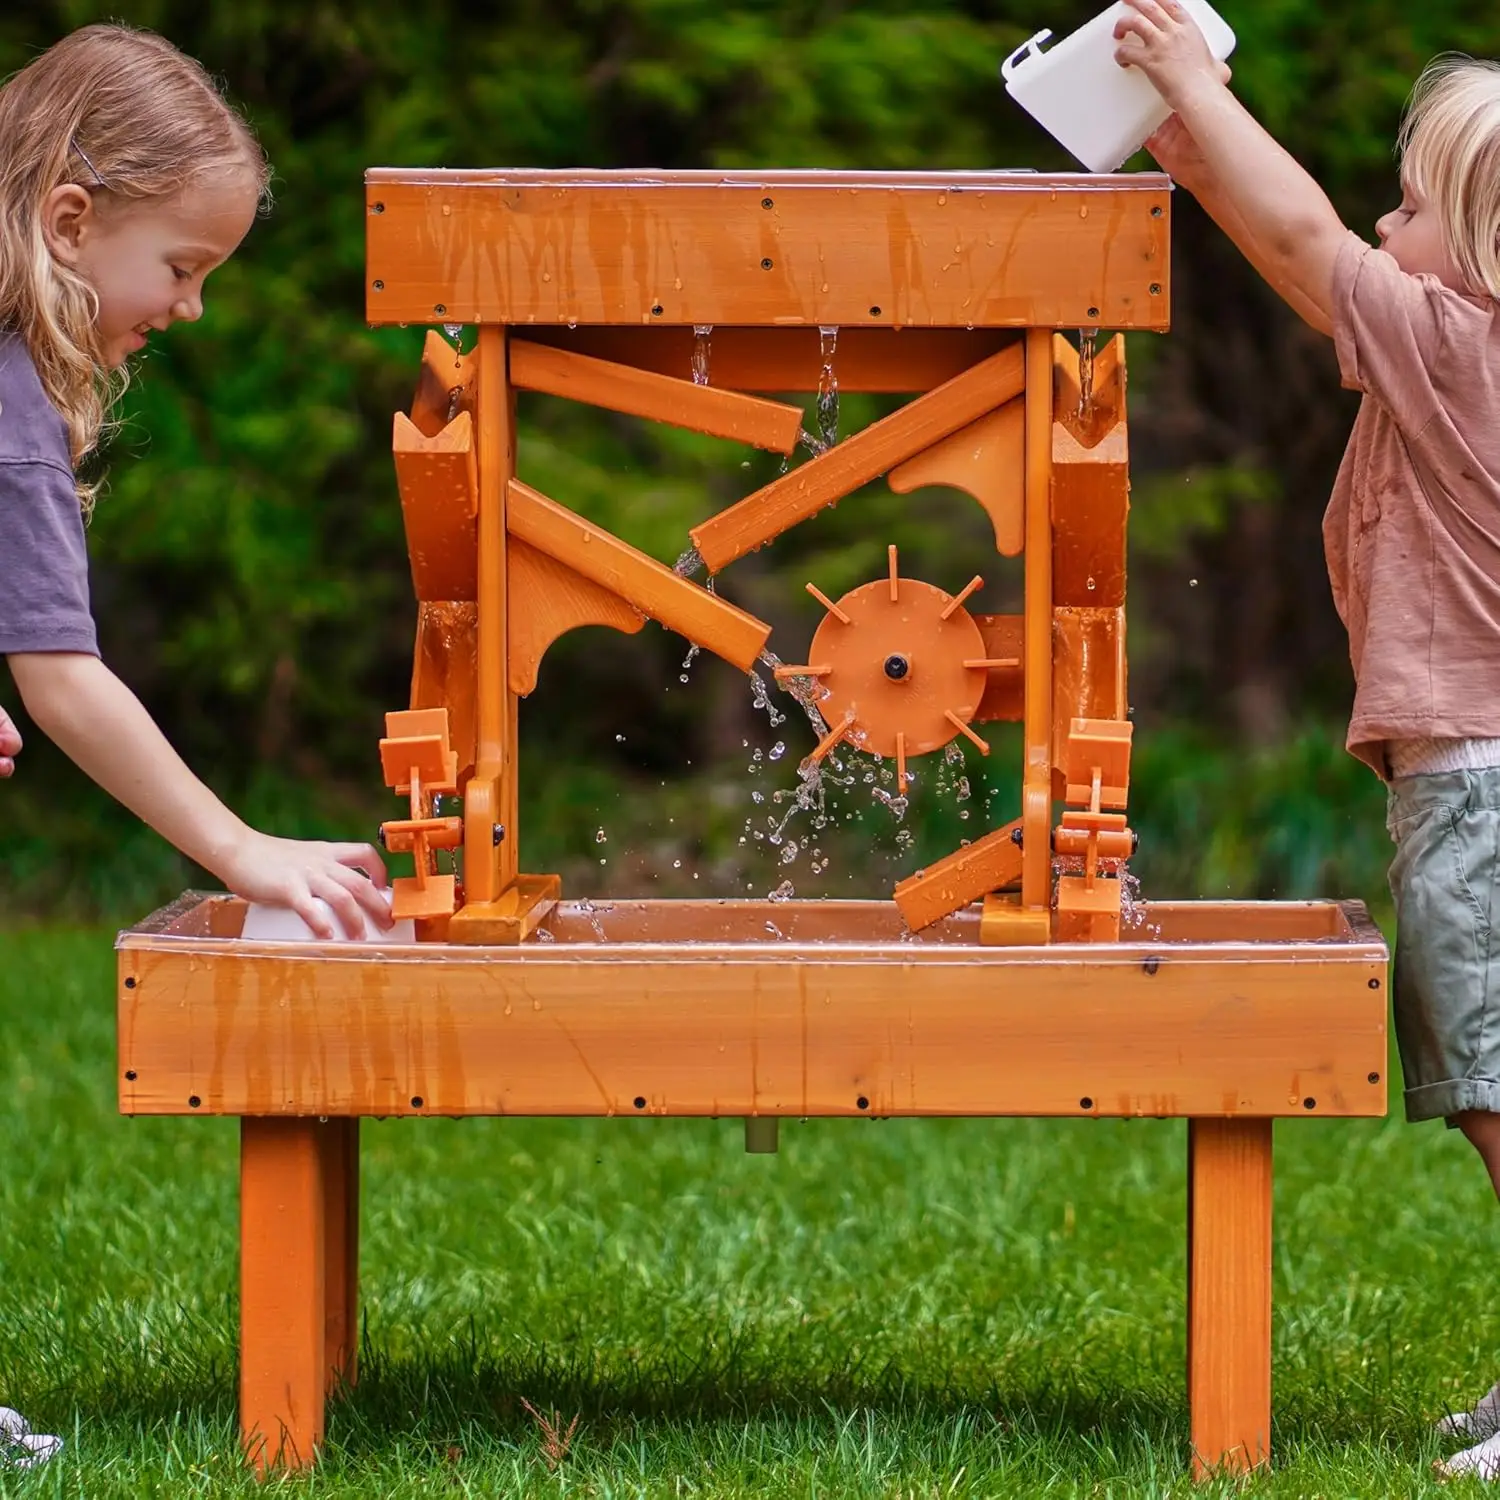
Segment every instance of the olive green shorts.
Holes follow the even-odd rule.
[[[1393,998],[1396,1034],[1405,1080],[1405,1104],[1408,1121],[1448,1118],[1465,1110],[1500,1111],[1500,837],[1500,767],[1395,778],[1389,785],[1387,827],[1397,848],[1388,876],[1397,916]]]

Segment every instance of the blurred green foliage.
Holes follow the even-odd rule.
[[[210,284],[203,323],[168,334],[141,364],[92,532],[95,601],[106,659],[136,688],[193,765],[247,815],[283,830],[368,831],[387,806],[373,753],[385,710],[405,702],[414,611],[389,454],[389,414],[409,401],[423,332],[362,325],[363,171],[369,165],[1069,167],[1066,157],[1002,93],[996,63],[1044,23],[1060,35],[1092,10],[1090,3],[762,4],[707,7],[688,0],[524,0],[498,11],[455,4],[189,4],[182,0],[22,0],[0,12],[0,71],[10,71],[77,24],[111,17],[158,29],[205,62],[252,119],[276,167],[276,209]],[[1184,193],[1174,207],[1174,334],[1130,337],[1135,498],[1131,641],[1142,875],[1158,894],[1379,892],[1379,787],[1337,748],[1351,685],[1321,563],[1317,523],[1352,412],[1327,347],[1276,301]],[[754,838],[748,756],[771,745],[743,680],[699,662],[687,689],[677,681],[684,643],[653,628],[632,639],[586,629],[558,643],[523,714],[526,865],[564,869],[578,888],[618,875],[666,892],[689,879],[679,840],[716,890],[771,887],[779,875]],[[1318,177],[1352,226],[1369,226],[1396,191],[1391,149],[1405,92],[1425,58],[1448,47],[1494,52],[1500,31],[1487,7],[1440,0],[1415,10],[1390,0],[1224,2],[1240,36],[1235,89]],[[522,475],[669,562],[694,523],[771,476],[775,461],[722,443],[528,397],[522,404]],[[190,875],[32,736],[0,817],[0,890],[5,912],[135,908],[176,888]],[[985,554],[983,516],[961,495],[928,493],[913,504],[876,485],[726,572],[723,592],[771,621],[782,656],[796,657],[817,617],[800,586],[810,577],[832,594],[877,574],[892,540],[911,574],[956,586]],[[952,797],[915,805],[902,870],[964,836]],[[856,822],[840,836],[871,895],[890,877]],[[1015,596],[1020,569],[986,564],[981,609]],[[601,872],[592,840],[606,822],[609,845],[637,855]],[[849,396],[842,405],[845,433],[884,408]],[[784,787],[809,738],[790,721]],[[997,752],[984,774],[1008,787],[1015,756]],[[820,886],[797,864],[799,892]]]

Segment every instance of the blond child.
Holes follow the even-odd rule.
[[[171,325],[200,317],[205,279],[239,247],[266,193],[269,169],[249,127],[225,102],[203,69],[156,35],[110,24],[77,30],[0,86],[0,648],[28,714],[82,770],[183,852],[247,899],[290,906],[322,936],[335,936],[329,910],[350,934],[390,925],[383,860],[368,844],[301,842],[249,829],[187,768],[140,703],[99,657],[89,602],[84,526],[92,496],[75,478],[77,464],[96,446],[129,358]],[[11,775],[21,743],[13,721],[0,710],[0,777]]]
[[[1348,631],[1357,689],[1346,744],[1388,784],[1388,826],[1397,849],[1390,873],[1398,926],[1393,1003],[1409,1121],[1444,1118],[1475,1146],[1500,1194],[1500,880],[1500,421],[1500,66],[1457,56],[1437,60],[1419,78],[1400,132],[1401,203],[1376,223],[1377,249],[1344,226],[1322,190],[1243,109],[1220,80],[1204,40],[1177,0],[1127,0],[1130,12],[1116,24],[1117,62],[1142,69],[1175,112],[1147,146],[1166,170],[1195,195],[1266,280],[1311,326],[1334,339],[1343,384],[1364,396],[1324,521],[1325,548],[1335,602]],[[1472,1411],[1445,1419],[1442,1431],[1485,1439],[1448,1460],[1443,1472],[1500,1479],[1499,1384]]]

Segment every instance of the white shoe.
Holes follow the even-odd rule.
[[[1434,1430],[1441,1435],[1484,1439],[1500,1431],[1500,1381],[1485,1395],[1479,1400],[1471,1411],[1449,1414],[1434,1424]]]
[[[1484,1481],[1489,1482],[1500,1479],[1500,1432],[1475,1445],[1434,1464],[1434,1471],[1439,1477],[1449,1478],[1472,1474]]]
[[[0,1467],[28,1468],[44,1462],[61,1450],[64,1442],[60,1437],[33,1433],[27,1420],[13,1408],[0,1407]]]

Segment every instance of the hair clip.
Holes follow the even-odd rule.
[[[70,137],[70,147],[85,163],[94,177],[98,187],[108,190],[108,185],[87,154],[83,150],[75,137]]]

